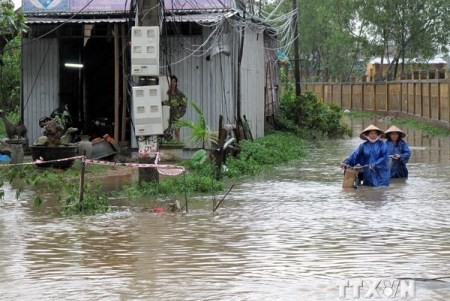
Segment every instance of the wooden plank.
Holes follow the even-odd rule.
[[[402,84],[397,82],[396,83],[392,83],[388,85],[387,93],[388,95],[388,102],[387,106],[388,110],[393,111],[401,112],[402,102],[402,96],[401,92]]]
[[[342,94],[341,105],[342,108],[349,109],[351,108],[352,90],[352,84],[348,83],[345,83],[341,85]]]
[[[351,108],[352,109],[362,110],[362,88],[364,84],[362,83],[358,83],[353,85],[352,105]]]
[[[363,110],[373,110],[375,109],[374,100],[374,83],[368,83],[364,85],[364,91],[363,95],[364,97]]]
[[[116,141],[119,141],[119,34],[118,25],[116,22],[114,25],[114,139],[116,139]]]
[[[422,84],[421,82],[417,82],[414,86],[414,113],[412,113],[419,116],[423,116],[422,113]]]
[[[429,119],[430,115],[430,84],[428,83],[423,83],[421,84],[422,88],[422,92],[421,90],[422,98],[421,104],[420,106],[422,110],[422,112],[421,116],[428,117]]]

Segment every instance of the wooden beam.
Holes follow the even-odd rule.
[[[128,95],[127,90],[128,85],[127,84],[126,69],[127,61],[127,57],[126,55],[128,46],[125,31],[125,24],[122,24],[121,27],[122,49],[122,103],[121,134],[120,141],[126,141],[126,130],[127,122],[126,124],[127,108],[127,99]]]
[[[116,139],[116,141],[119,141],[119,34],[118,25],[116,22],[114,25],[114,139]]]

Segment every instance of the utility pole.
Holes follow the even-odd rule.
[[[297,0],[293,0],[293,11],[295,11],[295,13],[293,23],[295,27],[294,28],[294,34],[295,38],[294,43],[294,63],[295,89],[296,95],[298,98],[301,94],[300,77],[300,67],[299,46],[299,42],[298,21],[298,17]]]
[[[137,26],[159,26],[159,0],[137,0],[138,18],[138,22]],[[159,148],[158,145],[158,139],[157,135],[146,135],[144,136],[139,136],[139,162],[145,164],[155,164],[156,154]],[[159,174],[156,168],[151,167],[149,168],[139,168],[139,181],[155,182],[159,182]],[[139,80],[138,87],[141,87],[158,85],[159,77],[157,76],[139,76]],[[141,153],[146,155],[141,156]]]

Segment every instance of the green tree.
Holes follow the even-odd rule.
[[[301,68],[304,80],[309,78],[314,79],[320,78],[325,79],[331,77],[343,77],[348,78],[354,71],[353,67],[358,59],[364,40],[359,23],[355,21],[357,14],[355,0],[325,0],[321,1],[297,0],[298,4],[298,18]],[[284,3],[276,8],[281,12],[277,15],[278,19],[283,12],[287,16],[293,7],[285,0]],[[280,38],[281,43],[280,48],[287,47],[283,44],[290,44],[295,37],[292,35],[293,29],[289,39],[284,38],[286,34],[283,31]],[[270,23],[277,28],[285,28],[284,24]],[[294,55],[291,48],[289,55],[292,59]],[[273,4],[267,7],[268,10],[275,8]]]
[[[302,66],[309,76],[321,78],[336,77],[348,77],[351,67],[354,63],[358,49],[357,38],[354,33],[355,27],[353,21],[355,17],[352,0],[344,0],[340,1],[334,0],[314,1],[300,0],[299,7],[299,24]]]
[[[318,78],[339,77],[347,79],[351,74],[356,74],[354,67],[359,63],[364,63],[374,56],[389,57],[391,64],[390,74],[396,76],[401,63],[413,58],[426,60],[440,53],[448,52],[447,46],[450,42],[450,1],[446,0],[324,0],[320,1],[302,0],[296,0],[298,4],[301,67],[303,76],[309,77],[314,79]],[[280,29],[280,48],[289,48],[289,57],[293,58],[292,48],[286,47],[295,38],[290,31],[288,40],[286,37],[285,24],[269,23],[273,26]],[[266,10],[277,10],[277,18],[283,14],[288,15],[292,9],[291,1],[284,1],[280,5],[273,3],[266,6]],[[406,66],[401,65],[401,71]]]
[[[366,31],[368,43],[366,49],[368,54],[372,50],[372,54],[383,58],[387,56],[390,60],[390,67],[387,72],[396,78],[400,64],[402,72],[406,66],[404,64],[407,59],[421,59],[425,60],[430,58],[441,52],[448,52],[447,46],[450,41],[450,37],[448,33],[450,29],[450,2],[447,0],[356,0],[357,3],[359,19],[367,24]]]
[[[17,108],[20,102],[20,76],[21,72],[20,67],[20,58],[21,60],[20,46],[21,40],[19,36],[11,41],[6,45],[4,55],[2,56],[3,64],[0,68],[0,102],[1,108],[5,111],[11,111]]]
[[[10,0],[0,0],[0,104],[3,110],[8,110],[13,109],[19,104],[20,84],[20,34],[28,29],[27,28],[23,14],[19,11],[14,11],[14,3]]]

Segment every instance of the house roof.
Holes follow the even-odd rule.
[[[106,16],[98,18],[64,18],[64,16],[38,16],[33,16],[31,17],[27,17],[26,22],[28,24],[48,24],[71,23],[87,23],[91,24],[96,23],[123,23],[128,22],[128,18],[112,17],[108,17]],[[165,17],[167,22],[193,22],[203,24],[217,23],[223,19],[231,17],[238,13],[235,11],[228,11],[224,12],[220,12],[199,14],[172,14]]]
[[[234,1],[232,0],[192,0],[188,1],[184,0],[164,0],[164,7],[166,10],[179,11],[199,11],[219,9],[225,9],[235,8]]]
[[[421,64],[419,63],[426,64],[447,64],[447,62],[441,58],[439,57],[435,57],[435,58],[423,61],[425,60],[422,60],[422,61],[419,59],[407,59],[406,58],[405,63],[416,63]],[[375,58],[374,58],[369,61],[370,64],[381,64],[381,58],[379,57]],[[384,58],[383,63],[384,64],[388,64],[393,61],[391,60],[393,59]],[[400,58],[399,63],[402,63],[402,61]]]
[[[236,11],[225,11],[223,12],[200,13],[198,14],[170,14],[165,16],[166,22],[185,22],[206,23],[216,23],[220,21],[225,18],[229,18],[239,13]]]
[[[129,21],[125,18],[101,18],[91,19],[93,18],[87,19],[63,18],[59,17],[55,18],[47,17],[29,17],[25,20],[27,24],[48,24],[71,23],[87,23],[91,24],[96,23],[125,23]]]

